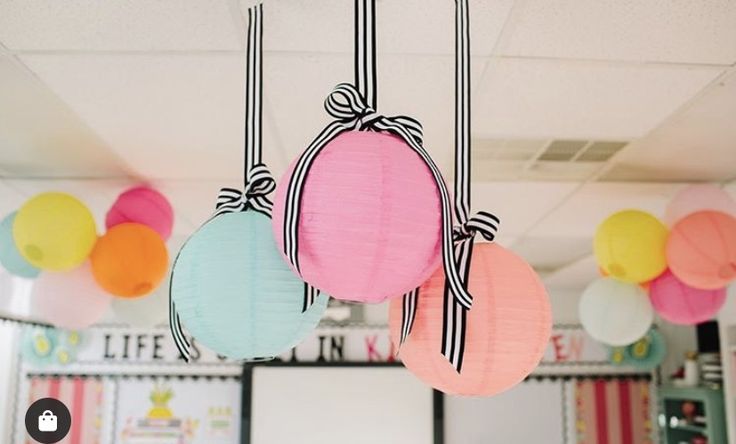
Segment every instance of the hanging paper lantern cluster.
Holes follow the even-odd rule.
[[[81,201],[68,194],[56,192],[41,193],[25,202],[18,211],[7,215],[0,224],[0,264],[12,274],[26,278],[36,278],[32,290],[32,305],[36,314],[54,325],[64,328],[79,329],[87,327],[96,322],[106,313],[111,301],[110,295],[125,297],[142,296],[154,290],[164,278],[168,265],[167,252],[162,236],[168,236],[171,232],[173,221],[171,206],[160,193],[145,187],[136,187],[121,194],[108,213],[107,222],[108,232],[98,239],[94,220],[91,213]]]
[[[592,284],[586,290],[580,302],[580,314],[583,325],[594,338],[609,345],[625,345],[638,339],[648,329],[645,320],[651,318],[651,307],[664,319],[675,324],[692,325],[712,319],[724,304],[726,296],[725,287],[736,279],[736,202],[725,191],[710,185],[696,185],[682,190],[668,205],[665,218],[670,226],[669,230],[653,216],[637,210],[622,211],[607,218],[599,227],[595,235],[594,250],[601,274],[610,277]],[[642,291],[634,289],[637,283]],[[635,298],[638,302],[636,307],[632,302]]]

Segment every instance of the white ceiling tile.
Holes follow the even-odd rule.
[[[609,0],[586,2],[571,0],[529,0],[518,3],[508,30],[503,37],[499,52],[504,55],[590,59],[700,63],[729,65],[736,61],[736,3],[728,0],[717,0],[701,2],[658,0],[642,2],[633,0]]]
[[[590,255],[568,266],[554,272],[544,277],[543,280],[545,286],[549,291],[562,290],[574,290],[581,291],[592,281],[600,277],[594,256]]]
[[[563,199],[576,188],[576,184],[570,183],[514,182],[475,182],[472,187],[472,208],[476,211],[488,211],[498,216],[502,220],[499,231],[501,235],[513,237],[521,235],[531,228],[535,223],[551,210]]]
[[[23,56],[22,60],[34,71],[128,163],[144,178],[230,178],[238,181],[242,176],[243,117],[244,113],[243,84],[243,59],[237,54],[195,55],[41,55]]]
[[[166,0],[129,0],[105,2],[94,0],[74,0],[61,2],[45,0],[0,1],[0,41],[11,50],[100,50],[133,51],[164,50],[234,50],[242,48],[242,37],[233,18],[230,1]]]
[[[32,176],[53,177],[117,177],[126,175],[129,171],[124,162],[112,153],[101,139],[51,91],[14,59],[8,56],[0,57],[0,174],[10,177],[28,177]]]
[[[354,18],[353,3],[342,0],[293,0],[289,1],[274,1],[266,4],[264,10],[264,46],[266,50],[294,52],[331,52],[352,53],[354,44]],[[377,5],[377,47],[380,54],[392,53],[411,54],[441,54],[450,55],[454,53],[454,2],[443,0],[407,0],[403,1],[379,1]],[[512,5],[513,0],[471,0],[470,5],[471,10],[472,50],[474,54],[488,55],[497,41]],[[240,0],[243,12],[247,17],[247,9],[253,2],[249,0]]]
[[[614,65],[591,62],[563,62],[548,60],[496,59],[489,63],[479,89],[474,112],[482,123],[475,127],[476,132],[487,137],[530,138],[569,138],[625,140],[642,136],[651,130],[719,75],[721,70],[709,68],[687,68],[646,65]]]
[[[560,206],[546,216],[528,235],[536,237],[581,237],[592,238],[598,225],[607,217],[618,211],[629,209],[636,209],[649,212],[657,217],[661,217],[667,204],[680,185],[664,183],[660,184],[630,183],[605,183],[599,182],[584,185]]]
[[[538,237],[524,237],[513,245],[512,250],[521,256],[537,270],[550,271],[558,269],[567,265],[573,263],[590,254],[592,250],[592,239],[585,237],[552,237],[548,238]]]
[[[665,123],[643,138],[636,141],[615,159],[616,165],[605,178],[612,180],[702,181],[722,181],[736,178],[736,126],[733,121],[736,114],[736,71],[724,79],[711,86],[705,93],[690,104],[686,109],[669,119]]]

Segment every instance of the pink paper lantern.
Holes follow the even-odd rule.
[[[112,297],[97,286],[93,277],[89,260],[70,272],[64,273],[44,272],[33,282],[32,297],[32,310],[34,314],[57,327],[72,330],[84,329],[99,321],[103,318],[111,304]]]
[[[399,357],[407,368],[418,378],[435,388],[449,394],[469,396],[491,396],[507,390],[520,382],[533,371],[541,359],[547,346],[551,331],[551,309],[547,293],[535,272],[522,258],[496,244],[479,243],[474,246],[469,276],[469,289],[474,298],[472,307],[467,314],[465,353],[462,370],[459,374],[441,353],[445,278],[443,270],[439,269],[421,286],[413,329],[399,349]],[[402,299],[391,301],[389,316],[392,341],[398,348],[402,319]]]
[[[678,192],[668,205],[665,212],[664,219],[665,223],[669,226],[673,226],[679,220],[695,212],[707,210],[718,211],[729,214],[736,217],[736,201],[724,190],[716,186],[709,184],[700,184],[687,187]]]
[[[170,236],[173,226],[173,210],[167,198],[154,189],[144,186],[138,186],[130,189],[120,194],[106,216],[106,228],[109,229],[114,226],[124,223],[139,223],[147,226],[155,231],[166,241]]]
[[[344,133],[329,142],[314,162],[305,183],[302,196],[300,222],[298,227],[299,259],[302,280],[340,300],[377,303],[391,297],[397,297],[421,285],[441,264],[441,210],[439,193],[431,173],[421,158],[398,137],[382,133],[353,131]],[[280,182],[275,197],[273,216],[274,236],[283,255],[283,228],[286,192],[296,162],[294,162]]]
[[[666,247],[666,254],[667,262],[672,273],[683,282],[691,287],[703,289],[718,289],[726,286],[736,278],[736,218],[724,213],[713,211],[700,211],[687,216],[678,222],[671,230]]]
[[[651,282],[650,289],[651,302],[655,310],[666,320],[674,324],[687,325],[693,325],[713,319],[725,302],[726,296],[726,289],[706,290],[693,288],[682,282],[668,270],[663,274]]]

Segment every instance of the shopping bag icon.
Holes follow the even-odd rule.
[[[55,416],[51,410],[45,410],[38,418],[38,427],[39,431],[44,432],[57,432],[57,416]]]

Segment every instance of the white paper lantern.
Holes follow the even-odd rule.
[[[637,284],[629,283],[610,278],[602,278],[589,285],[584,291],[579,303],[579,317],[584,328],[594,339],[605,344],[613,346],[621,346],[631,344],[645,335],[653,322],[654,312],[647,293]]]

